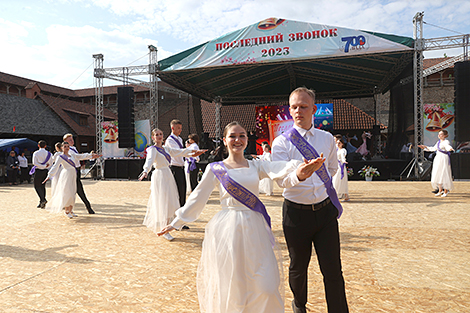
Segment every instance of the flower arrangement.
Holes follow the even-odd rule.
[[[368,165],[365,165],[362,169],[358,171],[358,174],[362,177],[369,177],[380,176],[380,174],[377,168],[372,167]]]
[[[347,168],[347,173],[348,177],[350,177],[354,175],[354,172],[352,168]]]

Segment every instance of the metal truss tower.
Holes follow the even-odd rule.
[[[102,138],[101,125],[104,120],[103,115],[103,75],[104,71],[103,66],[103,62],[104,58],[102,54],[93,54],[94,62],[94,77],[95,99],[95,125],[96,147],[96,154],[102,154]],[[104,177],[103,166],[103,162],[102,158],[97,158],[95,161],[95,166],[97,170],[97,178],[100,179]]]
[[[150,103],[149,107],[150,113],[149,111],[150,123],[151,129],[158,128],[159,107],[158,106],[158,81],[157,76],[158,70],[157,53],[157,49],[154,45],[149,45],[149,70],[148,68],[149,76]]]

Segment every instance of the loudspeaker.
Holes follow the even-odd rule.
[[[454,88],[455,122],[455,140],[458,142],[466,141],[470,140],[470,128],[467,123],[470,119],[470,61],[464,61],[454,63]]]
[[[119,132],[118,143],[119,148],[133,148],[135,145],[134,114],[134,91],[133,87],[126,86],[122,87],[117,87],[118,103],[118,128]]]

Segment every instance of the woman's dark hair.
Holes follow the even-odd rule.
[[[196,134],[192,134],[188,135],[188,138],[193,140],[196,144],[199,144],[199,136]]]

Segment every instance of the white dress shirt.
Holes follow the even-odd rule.
[[[285,184],[285,180],[276,180],[279,186],[285,188],[282,195],[287,199],[296,203],[309,205],[318,203],[326,199],[328,196],[326,188],[321,180],[315,172],[312,176],[292,187]],[[325,131],[317,129],[313,126],[308,130],[303,129],[294,125],[294,127],[309,143],[319,154],[323,153],[323,157],[326,158],[324,164],[331,177],[335,174],[338,168],[337,152],[334,137],[329,133]],[[273,161],[303,160],[303,157],[298,149],[286,138],[282,134],[274,139],[272,147],[272,157]],[[288,176],[292,179],[296,178],[296,173],[294,171]]]
[[[40,148],[40,149],[34,152],[33,155],[32,162],[34,166],[36,166],[37,169],[41,169],[41,170],[49,168],[52,164],[53,162],[52,155],[51,157],[46,164],[43,165],[39,163],[44,163],[47,157],[50,152],[48,151],[44,148]]]
[[[77,147],[71,146],[70,147],[69,154],[71,157],[71,159],[74,163],[76,168],[82,167],[81,166],[80,161],[83,160],[92,159],[92,157],[93,157],[91,153],[86,153],[80,154],[76,148]]]
[[[28,166],[28,162],[27,158],[20,155],[18,157],[19,162],[19,166],[23,168],[29,167]]]
[[[182,156],[178,156],[174,157],[172,155],[170,165],[173,166],[177,166],[184,167],[184,160]],[[166,140],[164,145],[174,149],[183,149],[175,142],[174,138],[170,138],[170,135]],[[176,137],[177,139],[181,144],[184,149],[184,146],[183,141],[181,137],[177,136],[172,133],[173,137]]]

